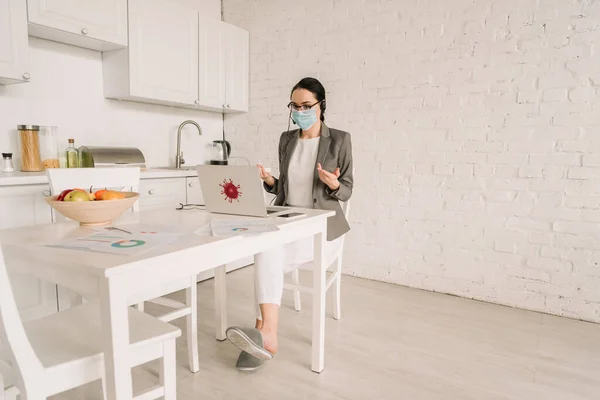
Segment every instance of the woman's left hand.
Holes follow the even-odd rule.
[[[317,164],[317,169],[320,180],[328,186],[332,190],[337,190],[340,186],[338,179],[340,175],[340,171],[339,167],[332,173],[322,169],[322,167],[320,163]]]

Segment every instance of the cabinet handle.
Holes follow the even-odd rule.
[[[227,104],[227,108],[231,108],[231,105],[229,104]]]
[[[87,28],[83,28],[81,31],[81,32],[83,35],[87,35],[88,34],[88,30]]]
[[[198,104],[199,106],[200,102],[199,100],[195,100],[194,102],[197,106]]]
[[[30,79],[30,74],[27,72],[26,72],[22,75],[23,79],[28,80]]]
[[[45,190],[43,193],[44,196],[47,197],[51,196],[51,194],[50,190]]]
[[[154,189],[151,189],[148,191],[149,195],[154,195],[155,192]]]
[[[193,187],[194,185],[193,181],[192,183],[191,181],[188,185],[189,187]]]

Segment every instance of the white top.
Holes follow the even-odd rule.
[[[288,172],[289,191],[288,194],[287,204],[291,206],[306,208],[314,208],[313,197],[313,182],[316,165],[320,137],[317,138],[299,139],[295,149],[291,157]]]

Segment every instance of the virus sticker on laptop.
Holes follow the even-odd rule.
[[[240,189],[240,185],[236,185],[230,178],[228,182],[225,178],[222,184],[218,185],[222,188],[221,194],[225,195],[224,200],[232,203],[234,199],[239,202],[239,197],[241,197],[242,193],[239,189]]]

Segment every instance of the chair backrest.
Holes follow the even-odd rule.
[[[349,221],[350,209],[350,200],[349,200],[345,202],[340,202],[342,209],[342,210],[347,221]],[[339,248],[338,257],[342,255],[344,247],[344,245],[346,234],[345,234],[341,236],[340,241],[341,243]],[[354,167],[353,170],[353,174],[354,176],[355,169]]]
[[[350,200],[346,201],[348,202],[343,202],[342,205],[342,210],[347,221],[348,219],[349,221],[350,204]],[[355,174],[355,168],[353,167],[352,172],[353,177]]]
[[[348,220],[349,219],[350,207],[350,200],[346,201],[348,202],[342,202],[341,204],[342,210],[346,219]]]
[[[11,371],[15,376],[17,385],[23,395],[27,398],[37,391],[44,381],[43,376],[44,369],[40,361],[36,355],[28,339],[16,304],[6,267],[4,254],[1,246],[0,248],[0,333],[3,344],[6,349],[10,358],[11,367]],[[5,390],[1,386],[0,390]]]
[[[140,171],[140,167],[122,167],[106,168],[74,168],[48,169],[47,171],[52,195],[58,195],[64,190],[68,189],[79,188],[89,191],[91,186],[94,190],[98,190],[106,188],[137,192],[139,191]],[[66,219],[57,213],[53,213],[55,222]],[[139,201],[134,204],[132,211],[136,212],[139,211]]]
[[[348,219],[349,221],[350,209],[350,200],[349,200],[345,202],[341,202],[341,204],[342,210],[347,221]],[[340,241],[341,242],[340,249],[340,255],[343,251],[343,250],[346,234],[345,234],[341,236]]]

